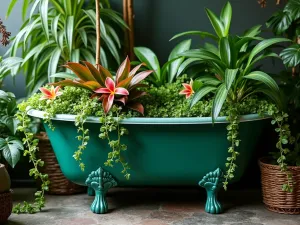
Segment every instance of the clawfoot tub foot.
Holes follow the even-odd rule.
[[[87,192],[88,196],[95,196],[95,192],[93,188],[92,187],[88,187]]]
[[[223,174],[220,168],[216,169],[216,170],[205,175],[201,181],[199,182],[199,186],[200,186],[206,189],[207,194],[207,198],[205,207],[205,211],[208,213],[214,214],[218,214],[222,212],[222,206],[218,200],[217,201],[217,196],[218,192],[222,185],[223,175]]]
[[[117,182],[113,176],[108,172],[106,171],[101,167],[97,170],[92,172],[88,177],[86,181],[86,185],[87,184],[89,188],[93,189],[95,194],[95,198],[91,206],[91,212],[99,214],[103,214],[108,212],[108,204],[106,200],[106,194],[109,189],[115,186],[117,186]]]

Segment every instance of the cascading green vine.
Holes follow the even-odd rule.
[[[20,203],[13,207],[13,213],[35,213],[40,211],[45,205],[45,196],[44,198],[45,193],[48,189],[50,182],[48,179],[48,175],[40,172],[38,168],[43,167],[44,163],[41,159],[37,159],[36,154],[38,150],[38,139],[36,139],[34,134],[29,130],[31,120],[27,115],[27,104],[19,104],[19,111],[16,115],[20,122],[18,128],[19,131],[23,132],[25,136],[22,141],[24,145],[28,148],[24,150],[24,156],[29,156],[29,162],[33,163],[33,168],[29,170],[29,175],[34,177],[37,181],[38,178],[41,182],[41,190],[35,191],[35,199],[34,203],[23,202],[23,204]]]
[[[85,129],[84,124],[86,120],[87,116],[87,114],[85,110],[83,110],[81,114],[77,115],[75,119],[75,125],[77,128],[77,132],[80,134],[76,137],[80,142],[81,140],[81,144],[77,147],[79,148],[74,152],[73,156],[75,160],[79,162],[79,166],[82,171],[84,171],[85,167],[85,165],[82,161],[81,155],[82,157],[83,152],[86,148],[89,140],[90,139],[89,134],[89,129]]]
[[[124,175],[125,179],[130,179],[130,174],[128,171],[130,168],[128,164],[122,155],[122,151],[126,151],[127,150],[127,146],[126,145],[121,143],[121,137],[124,135],[128,134],[128,130],[124,127],[120,126],[120,121],[125,118],[124,114],[121,114],[121,110],[123,109],[116,106],[113,106],[113,107],[110,114],[106,115],[105,115],[99,119],[102,124],[100,131],[99,138],[108,140],[109,147],[113,150],[112,151],[108,153],[108,157],[106,163],[105,161],[105,166],[113,167],[114,163],[119,163],[121,164],[123,168],[122,172]],[[113,131],[115,131],[117,135],[116,140],[112,139],[111,135],[109,134]],[[116,117],[115,118],[111,115],[116,115]]]
[[[238,104],[233,104],[229,107],[227,121],[229,121],[229,125],[227,125],[227,132],[228,130],[227,137],[228,141],[231,143],[229,149],[228,147],[228,152],[230,155],[227,159],[226,168],[228,168],[224,176],[225,179],[223,183],[223,187],[226,191],[227,190],[228,180],[233,179],[234,177],[234,173],[237,166],[235,163],[235,161],[239,153],[237,149],[241,140],[238,139],[239,130],[240,114],[238,108]]]

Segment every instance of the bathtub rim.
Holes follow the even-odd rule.
[[[134,117],[132,118],[126,118],[120,121],[120,124],[140,124],[165,125],[169,124],[170,125],[193,124],[213,124],[212,117],[190,117],[168,118],[160,118],[138,117]],[[266,115],[262,117],[257,114],[249,114],[245,115],[241,115],[240,122],[248,122],[262,120],[270,119],[270,117]],[[51,120],[61,121],[65,121],[74,122],[76,115],[66,114],[56,114]],[[42,119],[44,119],[47,112],[33,109],[31,109],[26,113],[30,116]],[[85,123],[100,123],[99,118],[100,117],[90,116],[86,119]],[[214,123],[228,123],[226,116],[222,116],[217,118]]]

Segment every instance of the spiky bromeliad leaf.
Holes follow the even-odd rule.
[[[284,63],[287,67],[295,67],[299,65],[300,63],[300,44],[295,44],[289,47],[284,49],[280,54],[281,57]]]
[[[0,151],[1,151],[3,156],[8,163],[13,167],[16,165],[20,158],[20,150],[24,150],[23,146],[21,141],[13,137],[8,137],[4,139],[2,138],[0,138]]]

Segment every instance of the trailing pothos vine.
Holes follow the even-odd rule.
[[[224,176],[225,179],[223,183],[223,187],[226,191],[227,190],[228,180],[234,178],[234,173],[237,166],[235,163],[235,161],[239,153],[236,148],[239,146],[240,140],[238,139],[239,129],[240,116],[238,108],[238,104],[232,104],[229,108],[228,112],[229,114],[227,118],[229,122],[227,126],[227,132],[228,130],[227,137],[228,141],[231,143],[229,149],[228,147],[228,152],[230,155],[227,159],[226,168],[228,168]]]
[[[38,150],[38,139],[36,139],[34,134],[29,129],[31,121],[27,114],[26,104],[19,104],[19,111],[16,115],[20,122],[18,128],[18,130],[24,133],[23,144],[28,148],[24,150],[24,156],[29,156],[29,162],[33,163],[33,168],[29,170],[29,175],[34,177],[35,179],[39,179],[41,182],[41,189],[35,192],[35,199],[34,203],[23,202],[23,204],[20,203],[13,207],[13,213],[35,213],[40,211],[45,205],[45,196],[44,198],[45,193],[48,189],[50,182],[48,179],[48,175],[40,172],[38,168],[43,167],[44,163],[41,159],[37,159],[36,153]]]

